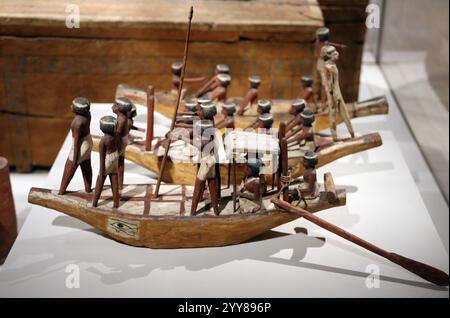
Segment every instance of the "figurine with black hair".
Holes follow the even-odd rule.
[[[219,129],[225,128],[230,129],[235,129],[235,124],[234,115],[236,112],[236,104],[233,102],[227,102],[223,104],[221,114],[222,112],[223,118],[220,122],[216,124],[216,128]]]
[[[322,48],[321,55],[324,62],[324,78],[323,78],[326,90],[330,127],[332,136],[335,141],[338,139],[336,128],[336,118],[338,112],[342,118],[352,138],[356,137],[355,135],[346,104],[341,91],[339,81],[339,71],[336,64],[339,58],[339,54],[334,46],[327,45]]]
[[[90,129],[91,116],[90,111],[90,102],[86,98],[78,97],[73,100],[71,107],[75,116],[71,124],[72,141],[72,146],[67,160],[65,166],[59,192],[60,195],[65,194],[66,190],[76,171],[79,165],[81,168],[84,182],[85,192],[91,192],[92,178],[91,153],[93,145]]]
[[[207,96],[213,101],[217,100],[219,102],[223,103],[226,101],[227,97],[227,89],[231,82],[231,78],[230,75],[226,74],[218,74],[217,76],[217,80],[219,84],[215,89],[206,95]]]
[[[180,85],[181,75],[183,67],[183,63],[181,62],[175,62],[171,64],[172,80],[172,89],[177,93]],[[195,83],[203,81],[206,77],[194,77],[190,78],[184,77],[184,83]]]
[[[218,64],[215,69],[214,74],[210,80],[196,93],[196,97],[201,97],[215,90],[220,84],[218,76],[220,74],[224,74],[229,75],[230,73],[230,68],[228,65],[224,64]]]
[[[207,146],[214,140],[214,123],[210,120],[203,120],[196,122],[195,127],[199,133],[199,145],[200,161],[195,183],[191,208],[191,215],[195,215],[197,211],[198,205],[203,199],[204,191],[208,182],[208,186],[211,203],[215,215],[219,215],[220,184],[218,182],[218,178],[220,181],[220,174],[217,176],[217,170],[218,164],[214,152],[214,147]]]
[[[259,100],[258,103],[257,109],[258,117],[253,123],[249,125],[246,129],[252,128],[253,129],[262,128],[262,124],[260,118],[262,115],[266,114],[270,114],[272,106],[272,104],[270,100]]]
[[[304,165],[305,171],[301,179],[302,182],[299,184],[298,189],[302,200],[309,200],[317,198],[319,194],[319,186],[317,182],[316,166],[318,162],[318,157],[316,153],[312,151],[307,151],[304,155],[302,159],[302,164]]]
[[[304,110],[301,114],[303,121],[302,129],[295,134],[287,138],[287,142],[290,147],[294,144],[294,146],[298,146],[302,151],[315,151],[317,147],[315,140],[315,136],[313,126],[314,118],[314,114],[309,110]]]
[[[308,107],[311,111],[315,113],[319,111],[318,106],[317,100],[316,100],[313,88],[313,78],[309,76],[303,76],[301,79],[301,91],[297,98],[297,100],[303,100],[307,103]]]
[[[253,105],[254,104],[258,101],[258,89],[260,85],[261,81],[259,76],[252,76],[248,78],[250,88],[249,89],[244,98],[243,102],[239,105],[239,109],[237,113],[240,116],[244,114],[248,107]]]
[[[293,135],[294,134],[302,128],[303,124],[303,117],[301,116],[302,112],[306,109],[307,105],[306,101],[303,99],[294,100],[289,111],[290,114],[294,116],[287,122],[286,127],[286,132],[293,132]]]
[[[101,139],[99,144],[100,168],[96,183],[92,205],[93,207],[97,207],[106,177],[108,176],[110,180],[113,199],[113,208],[118,208],[120,199],[119,188],[119,137],[116,132],[117,126],[117,120],[112,116],[103,116],[100,121],[100,129],[104,134]]]
[[[119,158],[118,174],[119,182],[119,188],[123,189],[124,171],[125,151],[129,141],[128,136],[129,129],[128,114],[132,109],[132,105],[133,105],[129,99],[125,97],[119,97],[115,102],[112,107],[112,111],[117,115],[117,119],[116,132],[118,138]]]
[[[260,210],[264,208],[262,202],[263,197],[267,190],[267,186],[266,182],[265,177],[261,172],[261,168],[263,164],[260,159],[251,159],[246,163],[245,170],[245,178],[241,187],[239,194],[239,201],[240,211],[244,213],[253,213]]]

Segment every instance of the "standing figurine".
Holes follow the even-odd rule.
[[[218,64],[215,69],[214,74],[210,80],[196,93],[196,97],[201,97],[217,88],[220,84],[217,77],[218,74],[230,74],[230,68],[228,65],[224,64]]]
[[[239,106],[239,110],[237,114],[241,116],[243,115],[245,111],[248,106],[251,106],[257,102],[258,98],[258,90],[261,81],[259,76],[252,76],[248,78],[250,87],[249,91],[246,94],[243,101]]]
[[[315,113],[319,111],[318,106],[316,99],[314,95],[313,86],[313,78],[309,76],[303,76],[301,80],[302,86],[302,88],[300,93],[297,99],[303,99],[308,104],[308,108],[313,112]]]
[[[206,187],[207,182],[209,190],[212,207],[216,215],[219,215],[219,209],[220,185],[216,184],[220,174],[218,177],[216,167],[218,166],[214,152],[214,147],[206,147],[214,138],[214,123],[210,120],[202,120],[195,123],[200,135],[200,162],[198,172],[196,177],[192,201],[191,211],[191,215],[196,215],[198,204],[203,199],[203,195]]]
[[[231,81],[231,76],[227,74],[218,74],[217,76],[217,80],[219,84],[214,90],[209,93],[208,92],[208,97],[213,101],[217,99],[219,102],[223,103],[226,101],[227,95],[227,87],[230,85]]]
[[[92,178],[91,154],[93,143],[90,131],[90,123],[91,119],[90,110],[90,102],[86,98],[78,97],[73,100],[71,107],[75,117],[72,122],[71,126],[72,138],[73,140],[72,147],[66,162],[60,187],[59,192],[60,195],[64,194],[78,167],[80,165],[82,173],[86,192],[91,192]]]
[[[342,95],[339,83],[339,71],[336,65],[340,55],[334,46],[325,46],[322,50],[322,58],[325,63],[325,82],[326,88],[329,118],[332,136],[335,141],[337,140],[336,123],[336,114],[338,111],[344,121],[347,128],[352,138],[356,136],[355,135],[350,118],[347,107]]]
[[[257,112],[259,116],[270,113],[272,105],[270,100],[259,100],[258,103]],[[254,122],[247,127],[248,128],[246,129],[251,128],[255,129],[261,126],[261,122],[260,122],[259,118],[257,118]]]
[[[325,71],[325,67],[324,62],[321,56],[322,49],[329,44],[330,30],[325,27],[321,27],[316,32],[316,38],[315,57],[317,61],[313,76],[315,80],[313,88],[313,92],[317,92],[318,96],[316,96],[316,100],[321,102],[321,107],[325,107],[327,100],[326,88],[324,83]]]
[[[317,198],[319,194],[319,187],[317,181],[316,166],[318,162],[318,157],[316,153],[312,151],[307,151],[303,157],[303,164],[305,168],[305,171],[303,175],[303,179],[298,188],[300,190],[301,198],[299,198],[305,200],[307,199],[309,200]]]
[[[100,121],[100,128],[104,135],[101,139],[99,144],[100,168],[95,188],[93,203],[92,202],[93,207],[97,207],[106,177],[109,176],[113,198],[113,207],[116,208],[119,206],[120,197],[119,192],[118,165],[119,165],[119,144],[120,140],[116,132],[117,124],[117,120],[112,116],[103,116]]]
[[[239,203],[241,211],[245,213],[253,213],[259,211],[263,208],[263,196],[267,191],[267,186],[265,176],[261,174],[261,170],[262,162],[259,158],[252,162],[247,162],[245,169],[245,178],[241,187],[239,195]]]
[[[299,132],[294,135],[289,137],[287,141],[289,145],[294,143],[299,144],[300,150],[307,151],[315,151],[317,147],[315,142],[313,124],[315,118],[313,113],[308,110],[304,110],[301,115],[303,119],[303,124],[302,128]]]
[[[227,102],[223,104],[222,108],[222,112],[223,118],[220,122],[216,124],[216,128],[219,129],[225,128],[230,129],[235,129],[235,124],[234,115],[236,111],[236,104],[233,102]]]
[[[217,108],[214,102],[210,101],[206,101],[208,102],[205,102],[200,105],[203,116],[204,119],[210,121],[212,124],[214,129],[216,127],[214,117],[217,113]],[[215,174],[216,178],[217,192],[219,196],[220,199],[221,195],[221,183],[220,166],[218,162],[218,158],[216,158],[217,163],[215,165]]]
[[[177,92],[178,92],[179,87],[181,78],[181,74],[183,66],[183,62],[175,62],[171,64],[172,80],[172,89]],[[206,77],[201,77],[189,78],[185,77],[184,79],[184,83],[194,83],[203,81]]]
[[[125,151],[129,141],[128,136],[129,129],[128,125],[129,125],[127,113],[131,110],[133,105],[129,99],[125,97],[119,97],[115,102],[112,107],[112,111],[117,115],[117,119],[116,132],[118,138],[119,156],[118,172],[119,188],[122,189],[123,187],[124,175],[124,171]]]

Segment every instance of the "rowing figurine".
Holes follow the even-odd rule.
[[[86,98],[78,97],[73,100],[71,105],[72,111],[75,115],[71,125],[72,141],[72,147],[66,162],[60,187],[59,194],[64,194],[78,167],[80,166],[82,173],[86,192],[91,192],[92,180],[91,151],[92,151],[93,143],[90,131],[90,123],[91,119],[90,108],[90,102]]]
[[[134,125],[134,119],[137,115],[137,110],[135,105],[133,103],[132,108],[128,113],[127,115],[128,119],[128,127],[127,125],[129,140],[130,143],[134,143],[137,142],[141,144],[145,144],[145,142],[141,140],[138,141],[138,138],[130,134],[130,131],[133,130],[141,132],[145,132],[145,129],[138,127]]]
[[[226,74],[218,74],[217,77],[219,84],[214,90],[207,94],[207,95],[212,101],[216,100],[219,102],[223,103],[226,101],[227,97],[227,88],[230,84],[231,83],[231,79],[230,75]]]
[[[221,114],[222,112],[223,118],[220,122],[216,124],[216,128],[219,129],[225,128],[230,129],[235,129],[235,124],[234,115],[236,112],[236,104],[233,102],[227,102],[223,104]]]
[[[289,120],[286,125],[286,131],[288,132],[292,131],[296,127],[300,127],[300,129],[303,125],[303,117],[301,116],[302,112],[306,109],[307,104],[305,100],[303,99],[299,99],[294,101],[293,100],[291,107],[289,111],[290,114],[294,116],[294,117]]]
[[[183,66],[183,62],[175,62],[171,64],[172,80],[172,89],[176,92],[177,92],[179,88],[181,75]],[[203,81],[206,77],[196,77],[188,78],[184,77],[184,82],[189,83],[195,83]]]
[[[247,109],[250,105],[250,107],[258,101],[258,89],[260,85],[261,81],[259,76],[252,76],[248,78],[249,84],[250,87],[244,98],[243,102],[239,105],[239,110],[237,114],[242,116]]]
[[[228,65],[224,64],[218,64],[215,69],[214,74],[210,80],[196,93],[196,97],[201,97],[215,90],[220,84],[219,80],[217,76],[217,75],[221,74],[225,74],[229,75],[230,73],[230,68]]]
[[[287,134],[287,141],[289,146],[296,146],[298,145],[301,150],[306,151],[315,151],[317,147],[315,142],[313,125],[314,119],[314,114],[309,110],[304,110],[301,115],[303,120],[303,124],[300,130],[295,134],[291,136]]]
[[[112,116],[103,116],[100,121],[100,128],[104,135],[103,136],[100,141],[99,147],[100,163],[100,168],[96,183],[93,201],[92,203],[93,207],[97,207],[100,196],[101,195],[106,177],[109,177],[113,199],[113,207],[118,209],[120,200],[119,187],[119,164],[120,138],[116,131],[117,129],[117,120]]]
[[[313,78],[309,76],[303,76],[301,79],[301,85],[302,83],[301,91],[297,98],[298,100],[302,99],[303,100],[307,103],[309,109],[315,113],[319,111],[318,106],[316,99],[314,95],[313,86]]]
[[[255,129],[261,126],[261,122],[259,118],[261,115],[270,113],[271,111],[272,105],[271,101],[267,100],[259,100],[258,103],[257,109],[258,117],[254,122],[247,127],[247,128],[251,128]]]
[[[338,112],[343,119],[346,126],[352,138],[356,137],[355,135],[347,107],[342,95],[339,82],[339,71],[336,64],[339,58],[339,54],[334,46],[326,46],[322,48],[322,58],[324,62],[325,76],[324,78],[326,89],[329,117],[331,133],[334,140],[337,140],[336,121],[336,116]]]

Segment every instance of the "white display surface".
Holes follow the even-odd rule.
[[[273,233],[255,241],[234,246],[214,248],[159,250],[131,247],[105,237],[85,223],[55,211],[35,205],[26,221],[12,250],[0,272],[0,297],[251,297],[449,297],[448,288],[436,287],[390,262],[334,235],[305,220],[297,220],[274,229]],[[347,206],[320,212],[319,216],[383,248],[437,267],[448,272],[448,254],[429,215],[406,164],[393,133],[383,128],[381,132],[384,146],[344,158],[319,169],[319,180],[323,180],[323,173],[332,172],[337,188],[347,188]],[[44,186],[53,189],[58,189],[71,140],[67,137]],[[125,183],[155,182],[152,173],[127,161]],[[377,126],[386,128],[386,116],[354,120],[356,131],[362,135]],[[72,264],[77,265],[80,271],[80,288],[68,288],[65,283],[72,273],[65,270]],[[98,120],[102,114],[109,114],[111,106],[94,104],[93,108],[92,131],[98,133]],[[82,189],[83,185],[80,171],[77,172],[68,190]],[[369,270],[380,270],[380,283],[367,278]],[[92,158],[94,177],[98,171],[98,154],[94,152]],[[138,126],[145,118],[144,109],[138,108]],[[157,122],[164,126],[169,122],[157,117]]]

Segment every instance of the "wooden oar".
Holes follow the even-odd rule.
[[[395,263],[426,280],[439,286],[449,286],[449,276],[444,272],[436,268],[391,252],[382,249],[352,234],[337,226],[330,223],[307,211],[298,207],[296,207],[285,201],[274,198],[271,201],[278,207],[288,212],[298,215],[323,228],[370,251],[383,257]]]
[[[185,75],[188,53],[190,38],[191,26],[193,15],[193,6],[190,7],[189,19],[186,38],[184,54],[182,72],[181,74],[179,86],[176,106],[173,114],[171,126],[167,145],[165,149],[164,155],[160,170],[158,177],[157,183],[154,196],[156,199],[159,195],[159,191],[166,164],[171,142],[170,132],[174,131],[176,119],[179,107],[183,86]]]

